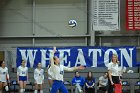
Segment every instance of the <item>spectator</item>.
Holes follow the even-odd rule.
[[[88,72],[85,82],[85,92],[88,93],[95,93],[95,86],[94,88],[95,82],[95,78],[93,76],[92,72]]]
[[[107,89],[108,81],[108,74],[106,73],[104,73],[104,75],[100,77],[99,78],[99,90],[104,91],[104,93],[107,93]]]
[[[82,78],[77,70],[75,73],[75,76],[72,80],[72,85],[75,85],[76,86],[75,91],[75,93],[82,93],[83,92],[82,87],[83,89],[84,83],[85,81],[83,77]]]

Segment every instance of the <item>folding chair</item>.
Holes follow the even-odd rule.
[[[122,81],[122,92],[125,93],[130,93],[130,85],[128,81]]]
[[[134,88],[135,92],[136,93],[140,93],[140,81],[137,81],[135,84]]]

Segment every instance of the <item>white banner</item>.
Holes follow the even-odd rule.
[[[118,12],[120,12],[119,8],[120,10],[120,5],[119,0],[94,0],[93,9],[93,30],[96,31],[119,31],[120,29],[120,21],[119,17],[120,13]]]

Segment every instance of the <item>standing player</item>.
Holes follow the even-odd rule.
[[[34,73],[35,85],[35,89],[34,93],[38,93],[37,92],[39,88],[40,85],[40,93],[43,93],[43,89],[44,77],[44,69],[41,68],[41,63],[38,63],[38,65],[36,69],[35,68]]]
[[[86,67],[81,66],[77,67],[69,68],[62,65],[60,65],[60,61],[58,57],[54,56],[55,51],[56,53],[56,48],[55,46],[52,53],[51,62],[51,67],[50,68],[51,74],[53,81],[52,89],[50,93],[57,93],[58,90],[60,90],[60,92],[64,93],[68,93],[68,91],[66,87],[64,85],[63,80],[64,70],[71,71],[72,71],[76,70],[81,69],[81,70],[85,68]]]
[[[0,75],[0,93],[2,93],[2,86],[1,77],[1,73]],[[1,69],[1,65],[3,61],[0,61],[0,67]]]
[[[119,60],[118,62],[118,56],[114,54],[112,56],[112,63],[111,61],[108,65],[108,73],[109,77],[108,84],[108,93],[115,93],[113,92],[114,88],[114,84],[120,84],[120,80],[119,75],[120,77],[119,72],[119,68],[118,64]]]
[[[0,75],[0,93],[2,93],[2,86],[1,77],[1,73]],[[1,68],[2,61],[0,61],[0,66]]]
[[[50,75],[51,73],[49,67],[50,69],[50,65],[48,65],[47,71],[48,83],[50,88],[49,89],[50,92],[52,87],[53,82],[52,77]]]
[[[7,81],[9,81],[9,78],[8,69],[9,68],[5,67],[5,63],[6,62],[2,61],[0,63],[0,93],[1,93],[3,89],[6,91],[10,90],[9,89],[7,85]]]
[[[20,86],[20,93],[21,93],[25,92],[26,82],[27,84],[28,78],[28,69],[25,65],[25,61],[23,59],[21,65],[21,66],[18,67],[17,72],[17,80]]]

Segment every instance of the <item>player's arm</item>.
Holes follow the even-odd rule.
[[[112,85],[114,84],[112,78],[112,70],[111,72],[112,67],[111,64],[108,64],[108,76],[110,81]]]
[[[48,75],[48,70],[50,67],[50,66],[49,64],[45,72],[46,74],[47,77]]]
[[[90,86],[93,87],[95,86],[95,77],[93,80],[93,84]]]
[[[42,77],[44,81],[44,68],[43,70],[43,74]]]
[[[85,85],[87,85],[85,86],[89,88],[90,87],[87,83],[86,81]]]
[[[19,84],[19,76],[20,70],[18,66],[17,71],[17,81]]]
[[[51,64],[50,68],[51,70],[55,75],[56,71],[54,61],[54,54],[56,51],[56,47],[54,47],[52,52],[51,55],[51,61],[50,59],[51,63]]]
[[[54,47],[52,52],[51,53],[50,62],[51,60],[51,67],[55,66],[54,65],[54,54],[56,51],[56,47]]]
[[[27,79],[27,83],[29,79],[28,74],[28,67],[27,70],[27,74],[26,72]]]
[[[37,72],[35,68],[34,73],[34,79],[37,80]]]
[[[9,76],[8,69],[7,67],[6,76],[6,77],[9,82]]]
[[[69,71],[82,70],[86,68],[84,66],[72,67],[71,68],[67,67],[64,66],[64,68],[63,66],[64,70]]]
[[[113,82],[111,73],[112,73],[109,69],[108,72],[109,79],[112,85],[115,84]]]

